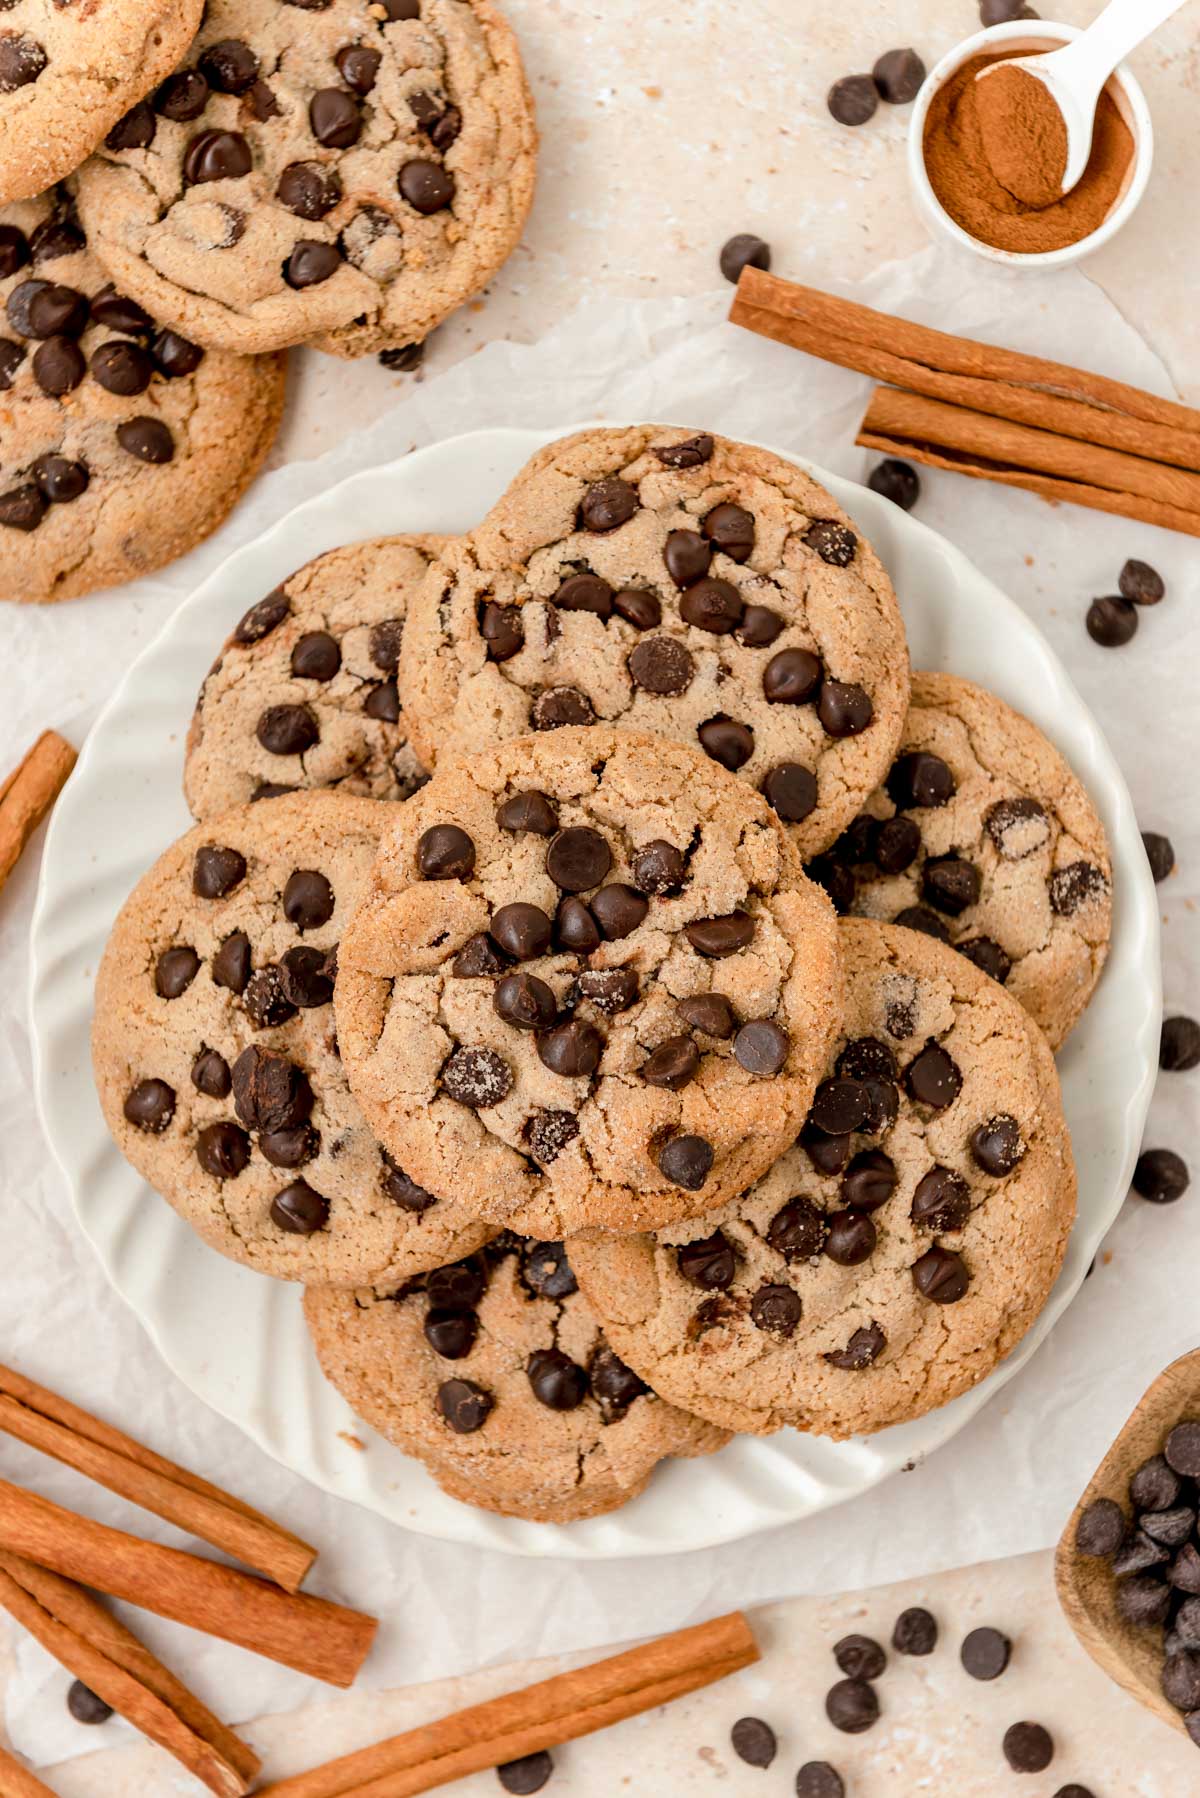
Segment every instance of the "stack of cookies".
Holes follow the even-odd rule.
[[[376,352],[400,367],[439,322],[485,286],[517,243],[531,202],[537,150],[532,106],[513,33],[491,0],[114,0],[51,7],[46,0],[4,0],[0,30],[0,309],[0,599],[63,600],[146,573],[181,554],[216,528],[261,467],[282,417],[286,348],[305,343],[344,357]]]
[[[184,788],[198,822],[146,875],[118,918],[98,979],[94,1063],[105,1114],[122,1153],[211,1245],[266,1275],[299,1281],[320,1365],[362,1418],[424,1463],[452,1495],[503,1513],[556,1522],[611,1510],[641,1489],[662,1457],[712,1452],[733,1432],[793,1427],[841,1438],[916,1417],[977,1383],[1027,1332],[1055,1281],[1074,1214],[1076,1184],[1053,1056],[1096,986],[1109,937],[1112,873],[1102,828],[1081,786],[1048,740],[995,697],[952,675],[910,675],[903,626],[888,575],[852,520],[803,471],[771,454],[700,432],[651,426],[587,432],[544,449],[465,539],[395,538],[333,550],[249,608],[202,685],[189,738]]]

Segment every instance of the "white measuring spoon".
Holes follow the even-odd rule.
[[[1112,0],[1079,38],[1055,51],[999,61],[982,70],[976,79],[982,81],[1001,68],[1017,68],[1041,81],[1059,108],[1067,128],[1068,150],[1062,185],[1064,194],[1076,186],[1086,169],[1091,152],[1096,107],[1101,91],[1116,65],[1183,5],[1186,0]]]

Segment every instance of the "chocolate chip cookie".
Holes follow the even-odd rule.
[[[1075,1208],[1075,1177],[1053,1059],[1044,1038],[1020,1006],[970,962],[935,941],[895,926],[851,919],[841,926],[847,989],[846,1021],[798,1141],[746,1195],[714,1214],[649,1235],[573,1242],[572,1263],[615,1351],[666,1398],[729,1428],[766,1433],[786,1424],[839,1438],[921,1416],[977,1383],[1015,1346],[1042,1310],[1061,1263]]]
[[[615,1509],[644,1489],[657,1462],[668,1456],[699,1456],[722,1446],[727,1433],[664,1402],[624,1365],[606,1342],[593,1310],[578,1288],[562,1243],[527,1240],[505,1233],[478,1254],[406,1282],[398,1291],[313,1289],[305,1293],[305,1313],[321,1367],[359,1416],[404,1450],[420,1458],[448,1494],[478,1507],[535,1521],[564,1522]]]
[[[140,306],[116,290],[93,256],[63,189],[0,209],[0,600],[45,602],[66,599],[146,573],[181,555],[217,528],[259,469],[282,418],[285,367],[282,356],[251,360],[209,351],[156,324]]]
[[[163,79],[186,50],[202,16],[203,0],[92,0],[87,4],[46,4],[46,0],[7,0],[0,29],[0,204],[36,195],[72,173],[129,109]]]
[[[448,762],[394,817],[360,908],[342,938],[336,999],[339,1039],[351,1087],[380,1140],[424,1187],[453,1195],[491,1223],[554,1239],[591,1226],[620,1230],[648,1228],[713,1207],[747,1187],[792,1139],[805,1114],[841,1013],[837,928],[826,896],[807,879],[778,819],[755,792],[689,747],[596,726],[505,744],[489,755]]]
[[[1111,929],[1112,870],[1104,829],[1081,783],[1052,744],[1032,724],[993,695],[954,675],[917,673],[898,757],[884,783],[832,850],[810,869],[844,911],[898,922],[950,943],[1023,1003],[1056,1049],[1082,1014],[1104,967]]]
[[[108,1126],[125,1157],[211,1245],[233,1259],[280,1278],[347,1285],[400,1278],[479,1248],[494,1232],[448,1201],[438,1200],[377,1144],[350,1095],[340,1063],[331,1002],[338,940],[367,878],[390,807],[318,791],[275,798],[194,827],[163,855],[135,889],[116,922],[98,976],[93,1039],[95,1077]]]
[[[392,801],[406,798],[426,777],[410,747],[397,693],[396,672],[408,596],[421,581],[442,538],[404,536],[371,540],[336,549],[304,566],[245,613],[202,686],[189,735],[183,787],[193,814],[202,820],[265,794],[293,788],[334,787],[345,793]]]
[[[209,0],[201,30],[185,60],[151,98],[129,112],[79,174],[80,209],[117,284],[175,328],[214,346],[256,354],[304,341],[348,357],[418,341],[490,280],[518,241],[531,202],[537,149],[532,107],[513,33],[491,0]]]
[[[860,810],[894,758],[908,695],[908,652],[893,589],[873,550],[830,496],[798,468],[771,453],[700,432],[644,426],[586,432],[553,444],[533,458],[479,528],[449,549],[410,609],[400,682],[413,743],[429,767],[446,751],[476,752],[502,737],[597,721],[651,732],[689,744],[764,793],[805,857],[827,847]]]

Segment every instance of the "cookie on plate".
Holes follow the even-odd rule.
[[[745,1188],[792,1139],[806,1112],[841,1012],[837,926],[826,896],[806,878],[782,827],[760,796],[690,748],[596,726],[503,744],[491,755],[451,761],[395,814],[359,910],[343,935],[335,1000],[341,1050],[350,1084],[376,1134],[422,1186],[453,1195],[490,1222],[549,1239],[594,1226],[618,1230],[648,1228],[710,1208]]]
[[[0,35],[0,204],[38,194],[72,173],[130,108],[166,76],[185,51],[201,19],[203,0],[95,0],[90,4],[47,4],[45,0],[7,0]]]
[[[307,564],[244,614],[202,685],[188,739],[183,788],[193,814],[200,820],[280,789],[333,786],[348,794],[391,800],[405,799],[426,777],[409,744],[397,693],[396,670],[408,597],[426,573],[442,538],[402,536],[366,541],[331,551]]]
[[[747,1194],[716,1214],[651,1235],[573,1243],[572,1262],[615,1351],[666,1398],[731,1429],[764,1433],[788,1424],[838,1438],[918,1417],[978,1383],[1017,1344],[1042,1310],[1060,1266],[1075,1209],[1075,1176],[1053,1059],[1043,1037],[1019,1005],[964,958],[912,930],[852,919],[841,926],[847,989],[846,1023],[800,1139]]]
[[[307,341],[347,357],[422,340],[445,317],[486,285],[516,245],[531,203],[537,150],[532,106],[513,32],[491,0],[211,0],[187,60],[154,96],[131,112],[79,173],[79,207],[117,284],[174,328],[210,344],[247,354]]]
[[[652,425],[588,431],[552,444],[533,458],[478,529],[452,546],[410,608],[400,687],[416,751],[431,768],[444,752],[476,752],[505,737],[598,720],[686,742],[766,794],[804,857],[824,849],[854,817],[892,763],[908,699],[908,661],[903,627],[890,581],[875,554],[831,496],[797,466],[766,451],[710,435]]]
[[[1021,1001],[1057,1049],[1086,1007],[1104,966],[1112,925],[1112,868],[1105,833],[1088,795],[1059,752],[1030,722],[993,695],[952,674],[916,673],[899,755],[885,783],[815,872],[841,909],[860,915],[902,922],[952,944]]]
[[[605,1340],[592,1308],[580,1293],[561,1243],[525,1240],[505,1232],[480,1253],[409,1281],[396,1292],[311,1290],[305,1293],[305,1314],[321,1368],[361,1418],[402,1449],[418,1457],[451,1496],[491,1511],[536,1521],[565,1522],[613,1510],[641,1492],[661,1458],[709,1454],[727,1441],[727,1433],[662,1401],[618,1359]]]
[[[283,408],[285,365],[283,357],[246,359],[209,351],[157,326],[141,308],[117,292],[92,254],[64,192],[56,191],[0,209],[0,600],[46,602],[66,599],[145,574],[184,553],[217,528],[258,471],[278,428]]]
[[[106,1121],[121,1152],[207,1242],[231,1258],[278,1278],[347,1285],[400,1278],[479,1248],[494,1232],[446,1200],[437,1200],[379,1147],[349,1092],[339,1058],[331,1000],[339,937],[362,890],[392,809],[370,801],[317,792],[273,798],[193,828],[165,853],[137,886],[117,920],[99,971],[93,1032],[93,1066]]]

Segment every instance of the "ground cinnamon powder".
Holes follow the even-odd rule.
[[[1034,208],[1045,208],[1061,198],[1068,151],[1068,137],[1065,119],[1054,99],[1042,82],[1021,68],[1001,62],[981,81],[977,79],[974,96],[985,152],[995,177],[1015,198]]]
[[[1000,178],[1013,176],[1005,156],[1029,155],[1028,138],[1018,117],[1009,118],[1010,133],[1005,133],[1002,116],[1004,94],[989,96],[990,130],[986,144],[975,78],[981,69],[1006,58],[988,53],[968,60],[935,95],[927,117],[923,143],[926,168],[935,194],[950,217],[971,235],[999,249],[1026,254],[1055,250],[1077,242],[1098,228],[1121,194],[1133,160],[1134,140],[1113,98],[1104,90],[1098,104],[1091,158],[1078,185],[1063,196],[1060,177],[1065,163],[1065,125],[1057,171],[1044,205],[1031,205]],[[1044,185],[1053,169],[1054,144],[1052,132],[1042,146],[1044,165],[1040,172]],[[985,89],[995,83],[1011,95],[1013,86],[1006,77],[995,76],[980,86]],[[1017,84],[1025,101],[1024,89],[1041,85],[1028,76]],[[1029,164],[1013,185],[1024,188],[1030,177]],[[999,174],[988,155],[989,143],[1001,167]]]

